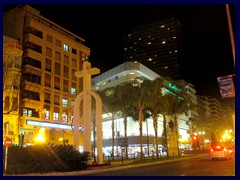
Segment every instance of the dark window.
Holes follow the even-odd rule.
[[[18,98],[17,97],[13,97],[12,100],[13,103],[12,108],[13,111],[17,111],[18,109]]]
[[[51,72],[51,60],[50,59],[46,59],[45,62],[45,70]]]
[[[38,92],[28,91],[30,90],[24,90],[23,95],[23,100],[25,98],[34,100],[39,101],[40,101],[40,97]]]
[[[29,33],[34,35],[42,39],[43,37],[43,33],[40,31],[31,27],[28,27],[25,32],[27,35]]]
[[[45,74],[45,86],[50,87],[51,87],[51,75],[49,74]]]
[[[55,77],[54,80],[54,88],[58,90],[60,90],[60,78],[59,77]]]
[[[30,82],[38,84],[41,84],[41,77],[37,75],[29,73],[24,73],[23,76],[24,79]]]
[[[29,41],[25,42],[23,50],[24,49],[25,50],[30,49],[39,53],[42,53],[42,47],[38,45],[31,42],[27,42]]]
[[[8,96],[6,97],[5,98],[4,107],[4,111],[8,111],[10,107],[10,97]]]
[[[41,61],[39,61],[35,59],[29,57],[25,57],[23,60],[23,66],[26,65],[28,65],[41,69],[42,65],[41,67]]]
[[[50,103],[50,93],[44,92],[44,102],[49,103]]]
[[[73,48],[72,49],[72,53],[76,55],[77,54],[77,50]]]

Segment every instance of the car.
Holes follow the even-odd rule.
[[[231,158],[234,157],[235,157],[235,151],[233,146],[226,146],[226,150],[227,150],[231,157]]]
[[[211,159],[214,160],[221,160],[219,159],[227,160],[232,158],[232,156],[229,150],[226,150],[228,149],[224,146],[220,145],[215,145],[217,146],[213,146],[211,149]]]

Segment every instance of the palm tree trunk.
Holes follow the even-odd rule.
[[[155,142],[156,152],[157,158],[159,158],[158,147],[158,128],[157,117],[157,113],[154,113],[153,120],[154,120],[154,124],[155,138]]]
[[[111,156],[113,161],[114,157],[114,136],[115,132],[114,134],[115,129],[114,124],[114,116],[112,116],[112,151]]]
[[[126,159],[128,159],[128,148],[127,133],[127,114],[128,113],[124,112],[124,137],[125,135],[124,143],[125,149]]]
[[[169,157],[168,150],[168,146],[167,133],[166,120],[166,116],[164,113],[163,117],[163,121],[164,133],[165,138],[166,146],[167,157]]]
[[[178,156],[180,156],[179,145],[179,140],[178,142],[179,137],[178,126],[178,119],[176,115],[174,117],[174,122],[175,120],[174,125],[176,135],[177,139],[176,137],[177,141],[176,143],[177,143]]]
[[[143,114],[141,109],[139,112],[139,125],[140,139],[140,146],[141,160],[143,159],[143,148],[142,141],[143,143],[142,134],[142,128]]]

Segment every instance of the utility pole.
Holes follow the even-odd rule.
[[[234,68],[235,66],[235,44],[233,32],[232,25],[231,17],[230,13],[229,4],[226,4],[226,9],[228,21],[228,25],[229,29],[230,37],[232,49],[233,58],[234,64]]]
[[[8,148],[5,143],[5,156],[4,169],[4,173],[6,173],[7,167],[7,162]],[[6,136],[7,139],[8,135],[9,128],[8,125],[9,127],[9,122],[5,122],[5,126]]]

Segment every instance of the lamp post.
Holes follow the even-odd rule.
[[[6,147],[5,152],[5,156],[4,169],[4,173],[6,173],[7,165],[7,158],[8,152],[8,148],[5,143],[5,149]],[[9,126],[8,127],[9,123],[10,122],[5,122],[5,125],[6,137],[8,137],[8,133],[9,129],[8,130]]]
[[[149,156],[149,142],[148,129],[148,119],[146,119],[146,123],[147,135],[147,142],[148,154],[148,158]],[[157,148],[158,150],[158,147]],[[158,152],[158,151],[157,150],[157,152]]]

